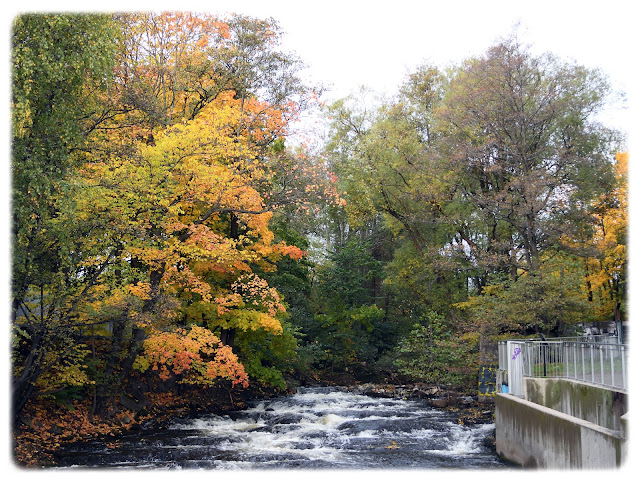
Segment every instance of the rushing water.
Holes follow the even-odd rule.
[[[209,415],[175,421],[167,430],[125,436],[109,446],[102,442],[90,442],[66,449],[60,461],[60,466],[141,468],[171,468],[238,469],[273,468],[349,469],[499,468],[503,466],[485,440],[493,433],[494,424],[460,425],[452,413],[430,407],[421,401],[373,398],[328,388],[304,388],[294,395],[261,402],[246,410],[223,416]]]

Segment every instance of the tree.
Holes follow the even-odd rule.
[[[467,331],[472,330],[487,338],[500,338],[541,333],[547,336],[561,336],[575,333],[577,324],[589,320],[591,313],[584,290],[583,271],[580,258],[563,252],[548,250],[542,256],[542,265],[537,273],[522,272],[517,281],[513,282],[507,277],[495,277],[484,289],[483,294],[470,297],[467,301],[456,304],[457,307],[467,311],[470,324],[464,327]]]
[[[591,221],[579,236],[562,238],[562,244],[581,256],[583,260],[586,297],[594,309],[594,321],[611,321],[617,313],[626,314],[627,243],[628,213],[628,188],[627,184],[628,164],[628,154],[618,152],[616,156],[615,174],[617,179],[613,188],[593,201]]]
[[[173,332],[165,332],[153,331],[144,342],[143,351],[136,359],[134,367],[143,372],[150,368],[155,371],[159,371],[160,378],[166,380],[172,375],[180,377],[182,383],[202,385],[213,384],[218,378],[222,377],[232,381],[232,385],[241,384],[246,387],[248,383],[248,378],[242,366],[229,346],[225,346],[208,329],[193,325],[190,330],[180,329]]]
[[[170,127],[156,134],[153,145],[140,145],[135,155],[118,156],[89,164],[82,170],[82,197],[77,200],[85,219],[99,219],[103,234],[93,240],[102,250],[95,258],[96,263],[110,251],[114,252],[110,275],[102,275],[103,283],[95,288],[96,301],[113,302],[114,290],[121,289],[127,298],[138,297],[143,300],[134,316],[127,315],[131,310],[128,300],[116,313],[121,325],[111,338],[113,368],[108,369],[112,376],[118,370],[120,379],[126,378],[142,348],[149,329],[169,331],[182,321],[202,325],[217,333],[225,345],[233,343],[224,332],[262,329],[276,335],[283,331],[279,319],[286,309],[279,294],[252,270],[257,266],[266,271],[282,255],[300,258],[302,251],[283,243],[275,244],[268,224],[272,214],[265,206],[260,195],[252,185],[265,174],[257,159],[256,149],[236,133],[243,114],[238,102],[229,95],[223,95],[200,112],[195,120]],[[122,359],[124,327],[131,324],[132,331],[126,354]],[[230,229],[229,218],[232,214],[235,218],[236,232]],[[112,378],[105,385],[118,385]]]
[[[280,45],[281,32],[274,19],[263,20],[237,15],[224,19],[212,15],[181,12],[122,14],[119,18],[124,32],[125,40],[120,56],[113,96],[119,103],[114,111],[122,114],[112,118],[116,125],[133,127],[134,134],[145,138],[157,128],[162,128],[184,120],[194,120],[199,112],[222,94],[231,92],[240,103],[240,109],[259,98],[262,103],[261,108],[246,109],[246,115],[237,128],[264,134],[265,130],[260,126],[266,115],[273,117],[273,111],[279,111],[283,118],[279,129],[270,131],[268,137],[252,139],[266,147],[277,138],[286,136],[286,126],[314,96],[298,75],[304,64],[292,54],[283,52]]]
[[[299,259],[303,252],[282,242],[275,243],[268,224],[276,207],[305,202],[323,190],[314,179],[294,185],[305,189],[300,196],[289,188],[273,200],[283,178],[281,162],[290,162],[291,156],[282,154],[288,123],[313,95],[299,78],[300,60],[280,50],[276,22],[235,16],[225,21],[206,15],[168,13],[107,16],[25,16],[17,20],[14,38],[14,186],[15,245],[14,254],[14,363],[16,416],[47,371],[60,372],[66,357],[81,362],[77,344],[91,352],[91,369],[94,376],[94,409],[105,413],[110,399],[123,387],[149,335],[170,334],[172,341],[188,342],[181,329],[193,324],[216,330],[223,344],[232,344],[235,329],[281,335],[285,306],[279,293],[255,272],[269,272],[283,256]]]
[[[515,281],[518,268],[534,273],[541,268],[541,255],[547,246],[557,244],[562,235],[572,235],[588,216],[587,206],[591,198],[607,189],[612,179],[609,158],[611,132],[596,123],[593,116],[602,106],[611,89],[601,72],[563,63],[550,55],[534,57],[512,37],[491,47],[484,57],[469,60],[454,76],[437,114],[442,137],[441,150],[458,172],[457,194],[474,209],[474,213],[488,227],[482,235],[474,239],[465,234],[459,247],[471,250],[478,259],[510,273]]]
[[[584,293],[580,259],[587,251],[562,239],[581,238],[588,242],[596,199],[610,190],[613,180],[610,156],[619,136],[596,122],[595,115],[610,97],[611,89],[605,76],[598,71],[563,62],[551,55],[535,56],[513,36],[498,42],[483,55],[469,60],[444,74],[425,64],[408,76],[398,95],[372,108],[365,102],[356,103],[353,97],[331,105],[331,136],[326,149],[344,190],[348,192],[349,221],[354,225],[382,216],[385,230],[393,235],[393,260],[385,265],[385,288],[397,302],[399,317],[414,323],[432,314],[444,316],[443,328],[429,333],[431,345],[422,352],[435,358],[439,350],[460,343],[474,356],[483,337],[507,333],[562,332],[570,324],[590,314]],[[424,336],[424,325],[415,328],[412,334]],[[403,348],[414,348],[405,337]]]
[[[17,417],[34,390],[39,377],[75,355],[76,331],[73,327],[78,306],[84,293],[94,282],[103,265],[97,265],[95,270],[81,275],[81,263],[84,253],[81,245],[87,227],[76,222],[73,202],[69,201],[74,193],[70,181],[78,154],[85,145],[85,136],[97,120],[94,114],[94,108],[109,81],[118,33],[109,15],[23,15],[14,20],[12,36],[12,314],[14,340],[13,361],[13,414]]]
[[[561,335],[574,322],[587,319],[589,314],[576,265],[575,249],[562,239],[581,238],[589,228],[594,200],[612,186],[611,151],[617,136],[597,123],[594,117],[611,93],[607,79],[601,72],[562,62],[551,55],[534,56],[513,37],[496,43],[483,57],[469,60],[453,74],[449,87],[436,113],[439,129],[438,149],[449,159],[456,176],[456,202],[465,213],[457,222],[458,250],[466,253],[472,266],[480,267],[476,285],[480,295],[460,304],[468,306],[476,327],[485,334],[550,332]]]
[[[476,379],[477,369],[468,367],[473,365],[477,357],[475,345],[477,341],[473,336],[458,336],[443,316],[433,312],[429,312],[420,319],[420,323],[414,324],[411,331],[400,339],[396,352],[396,357],[393,362],[400,373],[410,379],[435,383],[460,384],[469,383],[469,372],[473,376],[472,381]]]
[[[397,97],[373,109],[364,102],[356,103],[355,97],[331,105],[329,112],[332,116],[332,137],[327,147],[343,188],[350,195],[347,209],[350,223],[357,225],[376,218],[392,239],[393,259],[386,267],[386,285],[393,290],[395,298],[406,306],[413,304],[411,308],[400,309],[418,318],[427,311],[415,311],[420,302],[425,309],[447,313],[449,304],[462,300],[466,293],[466,257],[457,258],[456,224],[452,219],[455,213],[453,173],[445,158],[440,157],[436,148],[437,132],[434,122],[434,110],[438,106],[445,87],[444,77],[434,68],[425,66],[410,76]],[[413,302],[407,299],[417,297],[421,300]]]

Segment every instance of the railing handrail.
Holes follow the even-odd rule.
[[[617,341],[614,343],[606,343],[591,339],[601,339],[608,338],[617,340],[619,338],[614,335],[590,335],[588,336],[553,337],[545,339],[535,338],[520,338],[498,341],[498,344],[506,344],[507,341],[526,342],[531,342],[544,343],[570,341],[582,343],[591,343],[612,345],[621,344]]]
[[[529,377],[543,377],[568,378],[618,389],[627,390],[627,356],[629,349],[628,344],[586,341],[573,337],[569,340],[565,337],[546,339],[517,339],[498,342],[499,366],[501,370],[509,371],[511,367],[519,369],[518,375]],[[519,366],[512,364],[507,346],[507,341],[518,348],[521,357]]]

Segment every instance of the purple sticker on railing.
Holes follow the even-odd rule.
[[[517,346],[514,350],[514,354],[512,358],[512,360],[515,360],[517,356],[521,353],[521,349],[518,347]]]

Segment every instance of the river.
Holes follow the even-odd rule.
[[[494,424],[460,425],[451,412],[430,407],[423,401],[375,398],[325,387],[302,388],[294,395],[262,401],[245,410],[222,416],[208,415],[174,421],[168,429],[126,435],[111,443],[95,441],[67,447],[60,459],[60,467],[196,469],[396,469],[466,468],[504,468],[487,440],[493,434]]]

